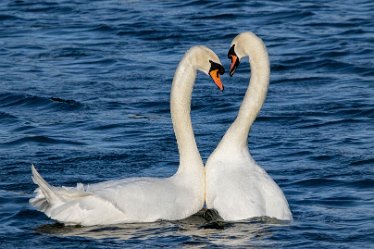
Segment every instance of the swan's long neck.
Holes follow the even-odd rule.
[[[201,170],[203,163],[200,154],[198,150],[193,131],[190,113],[191,105],[191,97],[197,71],[192,65],[188,54],[187,53],[180,63],[176,71],[172,84],[170,105],[171,109],[171,116],[178,147],[180,158],[180,165],[178,170],[178,174],[184,174],[188,172],[195,172],[195,170]]]
[[[248,87],[239,111],[237,117],[226,133],[222,141],[225,144],[229,143],[229,146],[235,145],[239,145],[239,148],[247,147],[247,142],[249,131],[257,116],[265,100],[269,83],[270,71],[269,58],[265,46],[262,44],[255,50],[250,51],[245,49],[245,54],[249,56],[250,60],[251,76]],[[252,46],[244,44],[244,48]]]

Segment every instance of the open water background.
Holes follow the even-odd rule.
[[[126,1],[2,0],[0,4],[0,248],[78,248],[175,247],[304,248],[374,248],[374,231],[374,2],[369,0],[336,1],[194,1]],[[113,227],[65,228],[55,224],[28,204],[35,186],[30,179],[32,162],[51,184],[73,186],[78,182],[88,183],[134,176],[171,176],[178,166],[178,156],[169,113],[169,91],[175,68],[185,51],[193,45],[207,45],[219,55],[227,70],[229,63],[227,53],[231,40],[241,31],[253,31],[263,38],[269,50],[272,74],[267,100],[250,134],[250,150],[256,161],[266,169],[284,191],[294,215],[292,224],[277,224],[266,219],[224,224],[224,229],[207,228],[198,216],[176,222],[161,221],[150,224],[131,224]],[[208,157],[236,115],[247,85],[249,65],[244,60],[234,77],[222,76],[226,91],[220,93],[208,77],[200,73],[193,94],[192,115],[196,137],[203,159]]]

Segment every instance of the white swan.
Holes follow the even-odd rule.
[[[247,139],[250,128],[264,103],[267,92],[269,81],[270,71],[268,55],[265,45],[261,39],[254,34],[249,32],[245,32],[238,35],[232,42],[232,46],[228,55],[231,59],[230,76],[233,75],[241,59],[246,56],[250,56],[251,76],[250,83],[242,103],[237,117],[226,133],[217,147],[207,160],[206,167],[206,200],[207,208],[212,209],[216,209],[224,220],[233,221],[246,219],[254,217],[266,216],[282,220],[292,220],[292,216],[286,199],[282,191],[269,175],[254,161],[249,152]]]
[[[216,54],[206,47],[202,46],[195,46],[186,52],[177,69],[173,81],[171,91],[171,116],[180,156],[180,164],[176,174],[168,178],[132,178],[120,180],[108,181],[91,185],[78,184],[77,187],[52,187],[39,174],[32,165],[32,179],[38,186],[35,197],[29,201],[37,209],[43,212],[49,217],[61,223],[68,225],[80,225],[84,226],[116,224],[121,223],[152,222],[160,219],[171,220],[183,219],[198,212],[204,206],[205,184],[205,177],[204,166],[195,141],[190,114],[191,96],[196,76],[198,70],[210,75],[219,88],[224,89],[219,76],[225,72]]]

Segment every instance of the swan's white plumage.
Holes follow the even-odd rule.
[[[250,83],[236,119],[230,127],[215,150],[208,159],[206,165],[206,200],[207,208],[212,208],[217,210],[223,219],[231,221],[241,220],[255,217],[266,216],[283,220],[292,220],[292,215],[289,208],[288,203],[282,191],[270,176],[254,161],[249,152],[247,139],[250,128],[253,123],[265,100],[269,82],[270,68],[266,48],[262,40],[252,33],[247,32],[239,34],[233,41],[231,45],[235,45],[235,51],[239,59],[249,55],[251,62],[251,78]]]
[[[77,187],[54,187],[48,184],[32,166],[33,181],[37,184],[36,195],[30,202],[35,208],[43,212],[49,217],[59,222],[69,225],[81,225],[85,226],[140,222],[152,222],[160,219],[171,220],[183,219],[199,211],[204,206],[205,184],[204,166],[195,142],[190,115],[190,104],[193,87],[198,70],[208,74],[210,67],[210,60],[221,64],[217,56],[209,48],[202,46],[195,46],[186,52],[177,69],[173,80],[171,94],[171,114],[180,156],[180,164],[176,174],[168,178],[133,178],[103,182],[91,185],[78,184]]]

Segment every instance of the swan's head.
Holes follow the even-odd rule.
[[[197,70],[201,71],[210,76],[219,89],[222,91],[224,90],[224,87],[221,81],[220,76],[221,75],[223,75],[225,71],[223,66],[218,57],[212,50],[205,46],[194,46],[187,52],[190,56],[190,60]]]
[[[232,41],[230,49],[228,53],[228,57],[231,61],[230,70],[230,77],[231,75],[232,77],[236,70],[239,65],[242,58],[248,56],[256,56],[257,53],[261,52],[266,51],[265,46],[262,40],[252,32],[243,32],[236,36]]]

